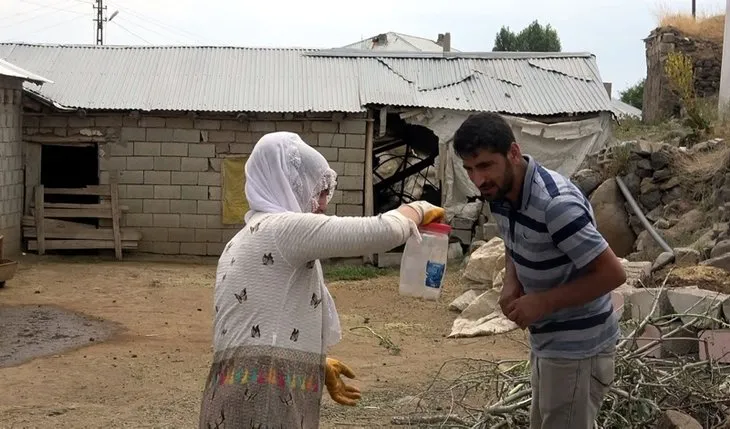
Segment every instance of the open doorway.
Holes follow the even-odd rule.
[[[86,145],[62,145],[42,144],[41,149],[41,184],[46,188],[81,188],[91,185],[99,185],[99,172],[98,149],[96,144]],[[98,196],[90,195],[61,195],[47,194],[44,199],[46,203],[81,204],[94,204],[100,202]],[[98,226],[98,218],[74,218],[65,220]]]

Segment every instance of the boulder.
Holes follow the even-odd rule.
[[[724,255],[730,253],[730,240],[726,239],[717,243],[712,249],[710,253],[710,257],[713,258]]]
[[[650,158],[651,162],[651,166],[653,170],[659,170],[663,169],[669,165],[670,161],[670,156],[667,152],[662,150],[663,151],[656,151],[651,153]]]
[[[690,323],[696,318],[692,315],[705,315],[714,319],[722,319],[723,303],[728,299],[728,295],[694,287],[680,287],[667,290],[667,297],[673,309],[675,314],[679,314],[680,318],[683,323]],[[701,318],[693,323],[693,326],[699,329],[712,329],[718,324],[710,319]]]
[[[703,429],[702,425],[694,418],[682,412],[674,410],[666,410],[659,419],[654,429]]]
[[[582,169],[575,173],[572,180],[581,191],[587,196],[591,194],[602,182],[602,175],[600,172],[590,169]]]
[[[624,199],[619,189],[615,179],[612,178],[602,183],[592,194],[590,201],[593,208],[599,232],[604,236],[615,254],[619,257],[626,256],[632,252],[636,237],[629,223],[628,215],[624,209]]]
[[[662,252],[655,260],[652,266],[652,271],[657,271],[674,262],[675,258],[675,254],[672,252]]]
[[[495,273],[504,267],[505,246],[501,238],[495,237],[479,248],[475,252],[470,255],[469,261],[464,272],[463,277],[474,282],[485,284],[491,287]]]
[[[474,252],[481,247],[486,244],[486,241],[482,240],[476,240],[471,243],[469,252],[470,254]]]
[[[730,272],[730,253],[722,255],[712,258],[701,262],[700,265],[710,266],[723,269]]]
[[[470,304],[453,323],[451,332],[447,338],[473,337],[478,336],[493,335],[508,332],[518,328],[516,324],[505,317],[498,305],[499,292],[493,289],[485,292]]]
[[[693,266],[696,265],[700,262],[701,258],[700,252],[694,249],[690,248],[674,248],[675,261],[675,265],[679,267]]]

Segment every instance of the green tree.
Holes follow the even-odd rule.
[[[643,94],[644,90],[645,78],[637,83],[624,90],[619,92],[621,101],[642,110],[643,102]]]
[[[494,44],[493,51],[511,51],[534,52],[561,52],[561,46],[560,40],[556,30],[549,24],[543,26],[536,20],[516,34],[507,27],[503,26],[496,35]]]

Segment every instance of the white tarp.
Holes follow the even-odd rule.
[[[576,172],[586,156],[602,149],[608,144],[611,134],[611,114],[603,111],[598,117],[579,121],[546,124],[512,116],[504,116],[511,126],[517,142],[524,153],[531,155],[543,165],[568,177]],[[439,177],[442,183],[443,206],[452,214],[458,206],[461,213],[468,196],[479,196],[478,190],[470,181],[460,159],[454,154],[452,142],[454,134],[458,128],[472,112],[437,109],[425,109],[416,113],[410,112],[401,116],[409,124],[425,126],[434,132],[439,139],[440,154],[438,159],[439,165],[446,154],[446,162],[439,170]],[[476,213],[465,217],[474,218]]]

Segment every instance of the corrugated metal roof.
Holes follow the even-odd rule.
[[[52,83],[51,81],[41,76],[35,74],[17,66],[0,58],[0,75],[5,76],[12,77],[34,82],[38,84],[45,83]]]
[[[432,40],[421,37],[413,36],[395,32],[382,33],[387,37],[385,44],[375,43],[380,35],[373,36],[351,44],[341,47],[345,49],[352,49],[397,52],[409,52],[413,51],[420,52],[442,52],[444,48]],[[452,51],[458,52],[458,50],[451,48]]]
[[[641,110],[618,99],[611,98],[612,107],[612,111],[616,117],[620,118],[623,117],[629,117],[637,119],[642,119],[642,110]]]
[[[215,47],[133,47],[65,45],[0,44],[0,57],[51,77],[56,83],[42,86],[25,83],[27,89],[63,107],[114,110],[168,110],[226,112],[357,112],[371,104],[499,112],[522,115],[547,115],[611,110],[610,101],[603,85],[593,56],[589,54],[539,53],[396,53],[341,49],[317,51],[285,49]]]

